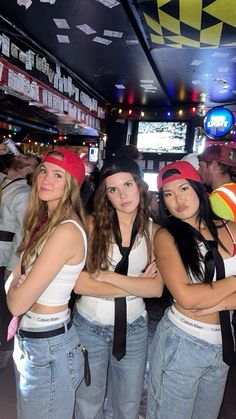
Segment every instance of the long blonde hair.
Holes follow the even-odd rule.
[[[67,172],[65,172],[66,178],[66,183],[64,193],[57,207],[50,217],[47,218],[47,202],[40,200],[38,195],[37,186],[37,178],[41,168],[39,166],[34,173],[32,185],[32,190],[29,202],[25,214],[23,226],[24,228],[24,233],[22,241],[17,250],[20,255],[23,251],[22,261],[22,265],[26,268],[36,259],[42,245],[49,236],[55,227],[63,221],[71,218],[74,211],[78,216],[84,229],[86,230],[86,220],[83,205],[80,196],[80,186],[74,177]]]

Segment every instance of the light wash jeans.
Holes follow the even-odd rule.
[[[172,323],[168,318],[166,312],[157,327],[157,330],[153,339],[150,352],[150,367],[148,396],[147,419],[217,419],[222,401],[229,367],[222,361],[222,345],[212,344],[197,338],[183,331]]]
[[[126,354],[124,358],[119,361],[112,355],[113,333],[113,326],[102,326],[96,323],[91,323],[83,317],[77,312],[75,312],[74,322],[77,328],[79,337],[88,350],[91,375],[91,385],[87,388],[83,382],[76,392],[76,406],[75,411],[77,419],[104,419],[104,402],[107,386],[108,366],[109,368],[109,385],[111,385],[111,390],[113,410],[113,419],[137,419],[139,416],[139,407],[143,386],[147,355],[147,319],[141,316],[132,323],[127,325],[127,331]]]
[[[16,383],[17,393],[17,419],[72,419],[75,401],[75,391],[83,380],[84,372],[84,365],[83,356],[81,352],[79,338],[73,324],[72,327],[63,334],[51,338],[43,339],[21,338],[19,334],[15,337],[15,345],[13,355],[15,366]],[[39,331],[52,330],[62,326],[63,322],[54,326],[47,327],[36,329]]]

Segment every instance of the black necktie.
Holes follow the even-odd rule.
[[[234,340],[230,317],[230,313],[227,309],[219,312],[220,323],[221,327],[222,343],[222,353],[224,362],[228,365],[231,366],[236,363],[235,341]],[[202,236],[200,232],[191,227],[192,231],[194,232],[195,236],[199,241],[204,243],[208,251],[212,256],[214,262],[214,266],[216,271],[216,279],[219,280],[225,278],[225,270],[224,263],[223,259],[218,250],[218,246],[216,241],[211,240],[207,240]],[[207,258],[207,255],[204,257]],[[213,270],[212,275],[213,275]]]
[[[230,314],[229,310],[219,311],[220,322],[221,326],[222,342],[223,358],[224,362],[230,366],[236,362],[236,356],[234,339],[232,331],[231,323],[230,318]],[[218,280],[225,278],[225,270],[223,258],[215,247],[213,250],[213,256],[215,261],[216,269],[216,275]]]
[[[126,336],[127,322],[127,318],[126,297],[121,297],[119,298],[115,298],[115,313],[114,326],[113,347],[112,354],[117,360],[121,360],[125,356],[126,352]],[[114,233],[115,239],[121,253],[122,257],[115,269],[115,272],[123,275],[127,275],[129,262],[129,254],[131,250],[139,229],[138,227],[137,216],[134,222],[132,230],[130,243],[129,247],[122,247],[122,240],[120,232],[119,223],[116,216],[114,228]]]

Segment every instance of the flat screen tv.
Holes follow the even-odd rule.
[[[188,124],[187,122],[173,121],[157,121],[153,122],[149,121],[138,121],[137,147],[140,152],[155,153],[183,153],[187,152],[186,148],[187,138]]]

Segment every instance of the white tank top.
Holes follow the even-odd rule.
[[[104,325],[114,325],[114,298],[102,298],[83,296],[77,301],[77,309],[80,314],[88,320]],[[129,255],[129,260],[128,275],[131,276],[138,277],[143,270],[145,269],[148,263],[148,254],[146,240],[144,236],[140,236],[138,235],[134,245]],[[142,298],[134,296],[126,296],[127,310],[127,319],[128,323],[132,322],[141,315],[145,313],[145,304]],[[114,243],[110,253],[111,260],[109,270],[114,271],[115,267],[122,257],[117,244]],[[150,220],[150,230],[152,227],[152,223]]]
[[[87,250],[87,238],[85,232],[78,222],[74,220],[66,220],[59,224],[63,224],[69,222],[74,224],[81,231],[84,243],[85,250],[85,254],[83,260],[78,264],[73,265],[65,264],[55,277],[38,299],[37,303],[44,305],[51,306],[58,306],[62,305],[67,304],[70,298],[71,292],[73,289],[80,273],[84,267],[86,258]]]
[[[225,277],[231,276],[236,274],[236,255],[235,255],[228,258],[223,259],[225,270]],[[206,256],[207,250],[203,242],[202,242],[198,244],[199,250],[201,254],[204,258],[205,254]],[[192,275],[191,276],[191,282],[194,283],[199,283],[199,280],[197,279]],[[202,267],[203,270],[204,268],[204,264],[202,260],[200,263]],[[216,279],[216,272],[214,275],[213,281],[217,280]]]

